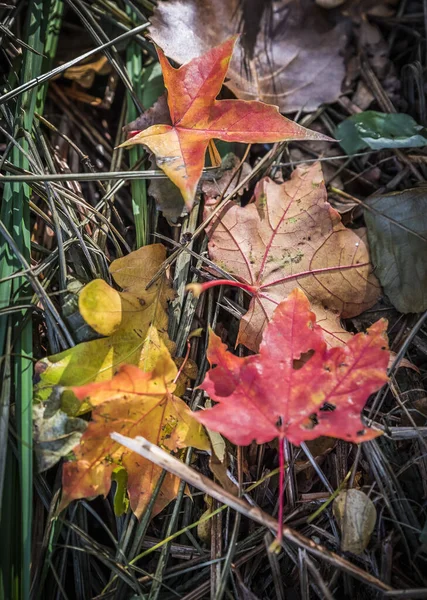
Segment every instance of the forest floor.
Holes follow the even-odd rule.
[[[149,600],[363,598],[427,598],[427,393],[427,267],[427,168],[426,135],[427,2],[349,0],[328,10],[324,1],[168,0],[13,0],[0,4],[2,75],[0,146],[2,201],[0,215],[0,344],[2,387],[0,397],[0,598],[50,600],[143,598]],[[214,203],[249,205],[265,176],[280,185],[317,164],[322,168],[326,197],[350,232],[368,226],[375,274],[383,285],[374,300],[340,321],[340,332],[359,333],[384,316],[392,355],[386,386],[370,397],[363,416],[384,434],[361,445],[325,436],[298,446],[285,441],[284,523],[288,529],[279,552],[273,551],[274,530],[249,512],[251,506],[277,519],[279,512],[279,442],[238,446],[211,432],[214,454],[196,447],[179,450],[182,461],[206,477],[207,488],[170,483],[165,473],[148,480],[146,502],[136,517],[129,507],[124,467],[117,467],[107,496],[96,494],[96,484],[61,511],[62,474],[94,413],[73,410],[51,385],[76,386],[97,381],[103,368],[113,375],[123,362],[140,363],[133,348],[119,349],[140,316],[134,302],[147,303],[145,285],[156,275],[156,303],[166,288],[164,308],[141,320],[158,328],[179,367],[188,358],[182,400],[194,410],[208,406],[200,386],[209,368],[206,352],[210,327],[238,358],[257,352],[255,341],[235,345],[252,297],[236,287],[214,286],[197,298],[185,290],[187,284],[241,276],[226,263],[215,259],[207,217]],[[305,127],[342,142],[306,141],[244,144],[220,141],[209,153],[194,205],[189,213],[179,192],[143,147],[118,148],[128,138],[125,126],[143,114],[137,130],[158,122],[160,108],[152,108],[165,91],[154,41],[177,66],[205,52],[238,31],[241,35],[221,98],[259,99],[279,107],[281,112]],[[140,286],[130,290],[116,279],[114,260],[135,257],[134,274],[141,270]],[[82,318],[82,287],[100,280],[109,291],[92,295],[92,320]],[[346,506],[341,521],[334,497],[349,489],[364,493]],[[396,204],[381,231],[392,240],[387,247],[379,232],[386,202]],[[140,249],[162,243],[165,249],[157,263]],[[116,293],[124,288],[136,314],[126,317],[126,301]],[[223,501],[212,498],[214,481],[225,490]],[[230,506],[229,494],[244,502],[240,513]],[[89,343],[108,340],[100,355]],[[106,451],[101,466],[117,465]],[[113,325],[115,302],[123,322]],[[359,116],[358,130],[347,118]],[[369,204],[379,195],[383,204]]]

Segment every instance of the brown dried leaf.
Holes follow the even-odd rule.
[[[232,188],[236,185],[252,171],[249,163],[245,162],[243,164],[238,177],[235,176],[235,171],[238,166],[240,161],[238,157],[232,153],[228,153],[223,159],[221,165],[217,170],[215,178],[213,181],[206,180],[202,182],[201,190],[205,195],[205,203],[209,203],[213,201],[223,194],[227,189],[231,192],[230,183],[233,178]],[[243,188],[237,193],[242,194],[246,188]]]
[[[360,490],[354,489],[350,489],[340,493],[333,503],[333,513],[338,522],[341,532],[342,537],[341,542],[341,549],[345,552],[352,552],[355,554],[361,554],[367,547],[376,523],[377,515],[375,506],[368,496]]]
[[[123,127],[123,131],[129,134],[133,131],[138,131],[146,129],[157,124],[172,124],[166,94],[164,94],[158,98],[151,108],[145,111],[136,119]]]
[[[242,31],[242,25],[245,21],[244,34],[237,46],[227,74],[229,78],[225,83],[237,97],[246,100],[259,100],[271,104],[276,104],[282,112],[313,111],[322,104],[336,101],[341,91],[341,82],[345,73],[341,52],[345,45],[346,39],[341,26],[333,27],[329,24],[323,11],[310,0],[288,1],[265,3],[265,8],[257,8],[248,16],[239,0],[217,0],[206,3],[202,0],[161,0],[155,8],[150,31],[152,39],[165,50],[166,55],[182,64],[200,55],[237,32]],[[249,31],[255,28],[256,34],[248,45]]]
[[[65,71],[63,76],[67,79],[73,80],[83,87],[89,89],[92,85],[96,75],[105,75],[111,72],[112,68],[106,56],[101,56],[99,59],[82,65],[71,67]]]
[[[340,319],[355,316],[374,305],[381,289],[372,271],[364,230],[356,232],[345,228],[338,213],[328,204],[320,163],[306,167],[300,167],[294,171],[291,179],[280,186],[265,177],[255,189],[255,202],[243,208],[235,204],[228,205],[208,228],[210,258],[227,271],[256,291],[252,299],[247,313],[242,317],[237,341],[257,352],[265,325],[276,307],[296,287],[302,289],[309,298],[318,323],[325,332],[327,343],[334,346],[347,341],[351,336],[340,324]]]

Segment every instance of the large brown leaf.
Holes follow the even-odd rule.
[[[230,203],[208,228],[210,258],[246,285],[253,295],[248,311],[241,320],[238,341],[254,351],[258,349],[264,327],[277,305],[296,287],[301,288],[309,298],[318,323],[325,332],[327,343],[335,346],[348,340],[352,336],[341,327],[340,319],[355,316],[372,306],[378,298],[380,286],[372,272],[367,244],[364,240],[365,230],[354,231],[344,228],[339,213],[328,204],[320,163],[308,167],[302,166],[295,170],[291,179],[280,186],[266,177],[258,184],[255,193],[255,202],[244,207]]]
[[[339,96],[345,71],[341,52],[346,42],[341,27],[333,27],[327,22],[324,11],[309,0],[287,1],[270,3],[257,0],[251,11],[247,5],[255,3],[233,0],[167,0],[161,0],[155,9],[150,30],[153,40],[164,49],[166,55],[182,64],[200,55],[235,33],[244,30],[244,34],[236,48],[227,75],[229,79],[225,83],[239,99],[256,100],[278,105],[282,112],[305,111],[315,110],[321,104],[334,102]]]

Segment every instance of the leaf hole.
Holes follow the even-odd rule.
[[[306,430],[311,430],[315,428],[319,423],[317,416],[314,412],[313,414],[308,417],[302,425],[302,428]]]
[[[314,350],[310,350],[306,352],[301,354],[299,359],[293,360],[293,368],[294,370],[298,370],[302,368],[310,359],[314,354]]]

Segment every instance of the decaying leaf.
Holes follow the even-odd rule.
[[[209,544],[211,540],[211,535],[212,523],[210,519],[199,522],[197,529],[197,535],[205,545]],[[213,499],[209,496],[205,495],[205,501],[207,508],[200,518],[201,519],[210,515],[213,511]]]
[[[357,334],[344,346],[327,349],[322,330],[316,322],[307,298],[300,289],[295,289],[276,309],[265,330],[259,354],[242,358],[229,353],[218,336],[211,332],[208,349],[208,359],[212,367],[201,386],[217,404],[213,408],[195,413],[195,418],[212,430],[218,431],[236,445],[248,445],[254,440],[259,444],[268,442],[277,437],[286,438],[295,444],[325,435],[355,442],[373,439],[381,433],[363,426],[360,414],[369,395],[379,389],[387,380],[386,370],[389,356],[385,332],[387,323],[382,319],[370,327],[366,334]],[[295,368],[294,362],[309,352],[313,353],[300,368]]]
[[[148,190],[150,195],[155,199],[157,209],[162,211],[163,215],[174,224],[182,213],[187,213],[183,198],[178,188],[168,179],[151,179]],[[208,203],[217,198],[227,189],[231,179],[240,161],[236,155],[229,153],[223,159],[220,167],[216,170],[214,178],[202,181],[201,186],[201,190],[205,197],[205,201]],[[249,164],[245,162],[242,166],[239,177],[233,180],[233,187],[250,172],[251,168]]]
[[[102,280],[94,280],[83,289],[79,297],[79,305],[80,311],[87,323],[96,331],[106,337],[79,344],[61,353],[49,357],[40,362],[44,369],[38,389],[38,393],[47,398],[53,385],[71,386],[111,379],[117,368],[123,364],[134,364],[146,369],[143,344],[150,326],[154,325],[166,341],[167,318],[166,309],[167,300],[174,295],[165,277],[146,290],[146,285],[154,275],[166,257],[166,248],[161,244],[154,244],[142,248],[122,258],[115,260],[110,267],[110,271],[116,283],[124,291],[118,292]]]
[[[329,344],[336,345],[352,336],[342,328],[339,319],[354,316],[371,307],[377,300],[380,289],[372,270],[367,246],[363,238],[364,233],[347,229],[342,225],[339,213],[328,204],[320,163],[308,167],[300,167],[294,171],[291,180],[279,186],[266,177],[258,184],[255,193],[255,202],[242,208],[236,204],[229,204],[208,228],[210,258],[224,270],[229,272],[249,288],[253,295],[248,311],[241,320],[238,341],[254,351],[258,349],[264,326],[278,304],[296,287],[301,288],[309,298],[318,323],[323,329]]]
[[[65,78],[75,81],[85,88],[91,88],[96,75],[104,75],[108,74],[112,71],[112,67],[107,57],[103,55],[97,60],[87,63],[68,68],[64,73]]]
[[[151,107],[146,110],[137,118],[123,127],[123,131],[129,134],[138,131],[143,130],[158,124],[167,124],[172,125],[166,94],[162,94],[154,103]]]
[[[239,173],[239,177],[235,176],[236,169],[239,165],[240,161],[236,155],[232,153],[228,153],[223,158],[220,167],[216,170],[216,174],[214,180],[205,180],[202,182],[201,189],[205,197],[205,202],[208,204],[222,195],[227,190],[231,191],[230,184],[234,187],[251,172],[251,168],[248,162],[244,162]],[[237,193],[242,194],[245,189],[242,189]]]
[[[295,461],[294,467],[299,494],[309,493],[313,486],[318,483],[318,479],[315,468],[313,466],[312,461],[307,459],[302,452],[301,458]],[[337,444],[337,440],[329,437],[320,437],[313,440],[307,441],[307,446],[316,463],[321,466],[327,456]]]
[[[364,211],[368,231],[368,235],[375,271],[389,299],[400,312],[407,313],[414,313],[423,311],[427,309],[427,263],[425,258],[427,250],[427,191],[426,187],[421,187],[369,198],[366,202],[375,212],[368,210]]]
[[[341,83],[345,74],[342,52],[347,41],[341,27],[335,27],[328,23],[325,13],[311,0],[307,0],[252,3],[252,10],[245,10],[244,3],[237,0],[218,0],[207,2],[203,0],[162,0],[157,3],[151,21],[150,33],[154,41],[163,48],[167,56],[182,64],[202,54],[212,47],[230,36],[243,31],[229,68],[225,84],[239,98],[246,100],[258,100],[279,106],[281,112],[314,111],[322,104],[337,101],[341,91]]]
[[[234,36],[177,69],[172,67],[161,48],[156,47],[163,74],[165,86],[168,91],[167,99],[172,124],[153,125],[142,131],[131,131],[132,136],[120,146],[125,147],[142,144],[148,147],[155,155],[157,164],[180,190],[188,209],[192,207],[205,160],[205,154],[210,140],[217,139],[232,142],[273,142],[286,140],[331,139],[316,132],[312,132],[280,115],[276,107],[255,101],[247,102],[240,100],[216,100],[223,84],[236,40]]]
[[[137,517],[141,516],[150,499],[162,471],[159,467],[126,449],[112,440],[109,434],[115,430],[132,437],[141,435],[170,452],[189,446],[207,450],[209,443],[205,433],[185,403],[174,395],[177,369],[167,349],[154,328],[150,328],[146,353],[150,355],[151,370],[144,372],[133,365],[123,365],[111,380],[71,388],[78,400],[90,404],[92,411],[91,420],[78,446],[74,448],[75,461],[66,462],[63,471],[63,489],[60,510],[66,507],[72,500],[109,494],[112,472],[120,465],[127,470],[127,486],[131,508]],[[180,480],[168,474],[153,509],[153,515],[158,514],[176,495]]]
[[[376,523],[377,515],[375,506],[368,496],[360,490],[354,489],[350,489],[340,493],[333,503],[333,513],[338,522],[341,532],[341,549],[345,552],[352,552],[355,554],[361,554],[367,547]]]
[[[61,401],[58,389],[54,389],[51,396],[47,402],[36,402],[33,406],[33,430],[34,448],[38,471],[42,472],[52,467],[62,458],[68,455],[79,442],[88,424],[82,419],[68,416],[60,407]]]

